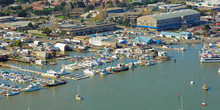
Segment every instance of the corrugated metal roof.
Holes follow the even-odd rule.
[[[182,35],[178,33],[166,32],[162,32],[159,34],[164,35],[176,36],[180,36]]]
[[[199,12],[195,10],[190,9],[187,9],[183,10],[177,11],[165,13],[151,15],[148,16],[151,17],[157,20],[169,19],[172,18],[184,16],[195,14],[199,14]]]
[[[139,42],[150,43],[150,42],[152,39],[152,37],[143,37],[139,36],[137,37],[132,41],[137,42]]]

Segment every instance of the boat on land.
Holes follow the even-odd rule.
[[[47,87],[51,87],[65,84],[68,82],[65,80],[51,80],[47,82],[46,85]]]

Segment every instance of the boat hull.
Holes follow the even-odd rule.
[[[66,81],[61,81],[63,82],[59,82],[54,84],[46,84],[47,87],[51,87],[61,85],[66,84]]]

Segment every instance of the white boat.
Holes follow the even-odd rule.
[[[77,69],[73,67],[76,65],[70,64],[69,65],[65,65],[64,68],[64,69],[69,70],[75,70]]]
[[[42,60],[35,60],[35,64],[38,65],[42,66],[43,64],[44,66],[44,61]]]
[[[220,56],[216,57],[205,55],[207,56],[201,56],[200,61],[200,62],[204,63],[213,62],[220,62]]]
[[[206,84],[206,76],[204,72],[204,85],[202,87],[203,90],[208,90],[208,86]]]
[[[11,96],[19,94],[19,92],[17,91],[10,91],[8,92],[7,92],[6,96]]]
[[[100,75],[107,75],[111,73],[106,70],[107,69],[102,69],[100,72]]]
[[[78,84],[78,92],[75,97],[76,100],[82,100],[82,98],[79,93],[79,82]]]
[[[91,75],[96,75],[98,73],[96,71],[91,69],[92,68],[87,68],[89,69],[85,69],[83,72],[86,74]]]
[[[68,71],[67,73],[63,67],[59,72],[56,73],[56,75],[61,76],[69,74]]]
[[[23,91],[25,92],[28,92],[40,90],[40,86],[39,88],[38,84],[30,84],[26,89],[25,87]]]
[[[218,73],[220,73],[220,67],[218,70]]]
[[[57,72],[51,69],[51,70],[46,71],[48,72],[42,73],[41,74],[42,76],[49,77],[58,77]]]

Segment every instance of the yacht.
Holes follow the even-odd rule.
[[[61,76],[69,74],[68,71],[67,73],[63,67],[57,74],[56,72],[56,75]]]
[[[96,71],[91,69],[92,68],[87,68],[89,69],[85,69],[83,72],[86,74],[91,75],[96,75],[98,73]]]
[[[30,84],[26,89],[25,87],[23,91],[25,92],[28,92],[40,90],[40,86],[39,88],[38,84]]]
[[[41,74],[42,76],[49,77],[58,77],[57,72],[51,69],[51,70],[46,71],[48,72],[42,73]]]
[[[204,63],[211,62],[220,62],[220,56],[211,56],[205,55],[207,56],[201,56],[200,61],[200,62]]]

